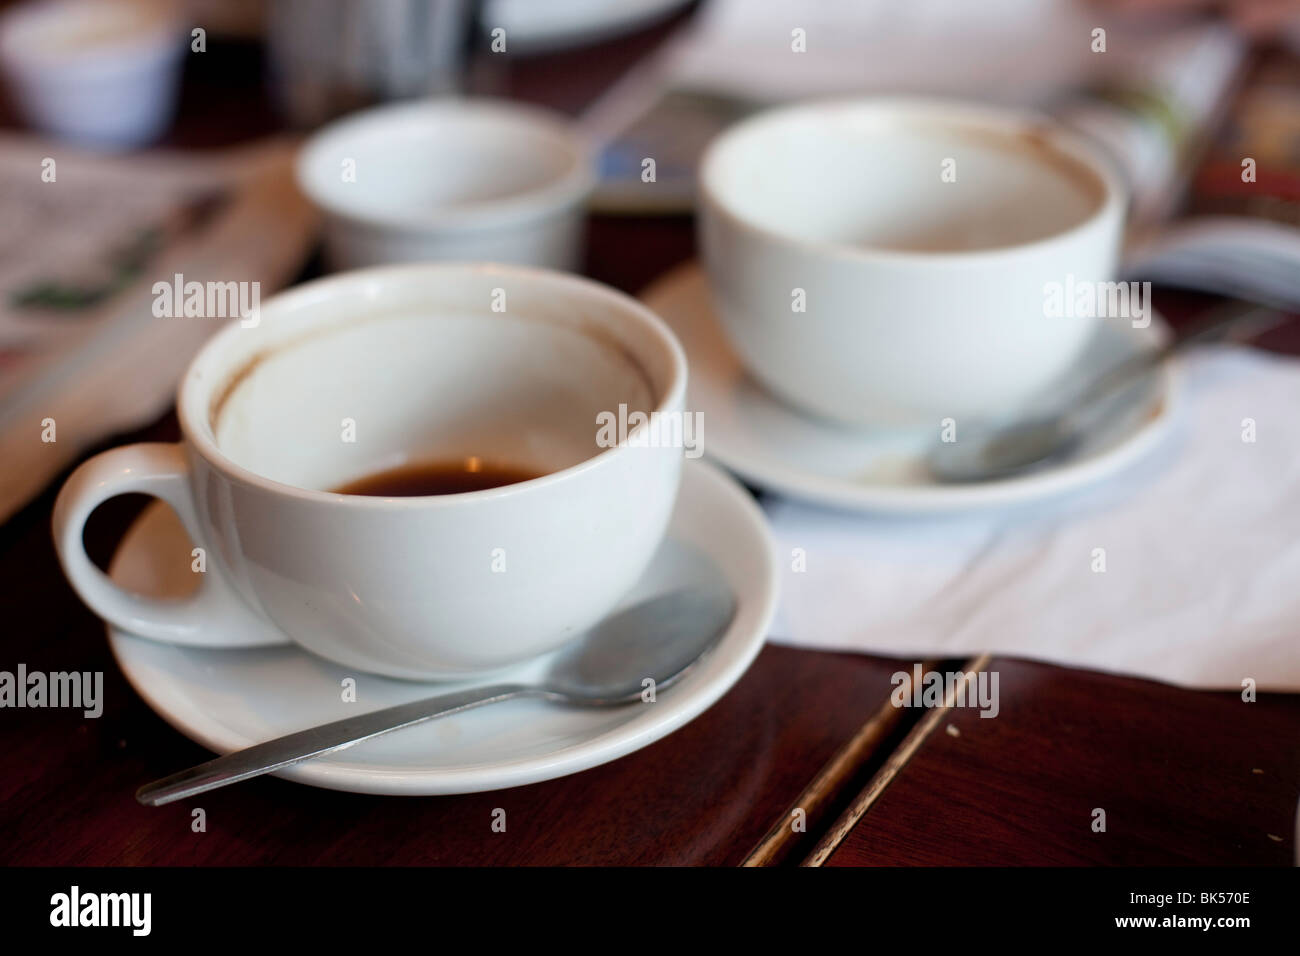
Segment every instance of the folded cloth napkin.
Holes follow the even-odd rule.
[[[903,656],[963,657],[985,652],[1132,675],[1198,688],[1240,689],[1248,678],[1263,690],[1300,691],[1300,361],[1226,345],[1192,353],[1184,364],[1171,434],[1145,459],[1090,490],[1035,505],[943,517],[860,516],[775,498],[765,504],[785,567],[782,602],[773,641],[796,646]]]

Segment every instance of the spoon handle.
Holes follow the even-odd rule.
[[[278,770],[319,755],[344,749],[368,739],[435,718],[531,693],[543,693],[541,688],[517,684],[500,684],[483,687],[475,687],[377,710],[314,727],[233,752],[143,786],[136,793],[137,801],[150,806],[158,806]]]
[[[1241,327],[1258,323],[1261,327],[1256,332],[1285,320],[1287,316],[1270,307],[1238,300],[1232,300],[1210,310],[1189,324],[1159,348],[1133,356],[1107,371],[1084,390],[1076,400],[1075,406],[1085,405],[1140,377],[1169,358],[1193,345],[1224,336]]]

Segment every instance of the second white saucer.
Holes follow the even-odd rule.
[[[1086,436],[1072,456],[1053,467],[1010,479],[961,485],[939,483],[929,476],[922,455],[937,433],[854,429],[807,416],[773,397],[745,372],[712,308],[706,277],[698,263],[689,263],[669,273],[640,295],[642,300],[674,329],[687,354],[690,370],[687,409],[703,414],[703,447],[706,454],[757,487],[813,503],[860,511],[900,513],[935,513],[1034,500],[1090,484],[1121,469],[1160,440],[1171,420],[1176,392],[1173,371],[1167,365],[1117,414]],[[1105,323],[1078,366],[1056,388],[1065,389],[1160,341],[1169,331],[1157,316],[1146,329],[1133,328],[1129,323]]]

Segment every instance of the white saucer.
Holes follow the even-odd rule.
[[[624,35],[663,19],[679,7],[685,6],[687,0],[620,0],[616,4],[605,0],[550,0],[542,4],[533,0],[489,0],[482,22],[501,27],[509,38],[511,50],[534,54],[555,52]]]
[[[464,793],[518,786],[571,774],[626,755],[673,732],[714,704],[741,676],[761,649],[777,603],[777,570],[774,548],[761,512],[748,493],[721,471],[699,461],[686,461],[668,538],[648,571],[626,601],[630,603],[690,579],[691,558],[702,552],[716,563],[736,591],[737,611],[731,626],[715,650],[677,683],[658,692],[656,701],[607,710],[568,708],[536,700],[509,701],[432,721],[288,769],[279,776],[320,787],[367,793],[422,795]],[[125,676],[146,702],[175,728],[213,751],[224,753],[317,724],[427,696],[458,686],[409,683],[347,670],[294,647],[210,650],[176,647],[133,636],[109,626],[109,643]],[[156,503],[129,530],[111,564],[111,578],[127,587],[150,594],[180,596],[194,586],[188,562],[191,545],[171,510]],[[342,680],[355,677],[357,703],[342,703]],[[514,678],[542,665],[530,663]]]
[[[957,511],[975,507],[1029,501],[1087,485],[1118,470],[1157,443],[1172,419],[1175,381],[1168,364],[1145,384],[1127,390],[1121,397],[1126,409],[1086,436],[1072,457],[1053,467],[1011,479],[964,485],[937,484],[927,473],[922,454],[937,432],[861,430],[811,418],[774,398],[746,374],[713,311],[704,272],[696,262],[675,269],[644,292],[640,298],[672,327],[686,350],[691,375],[686,408],[703,414],[703,447],[707,455],[755,486],[814,503],[860,511],[906,513]],[[1146,329],[1136,329],[1128,322],[1106,322],[1077,368],[1054,391],[1109,367],[1113,362],[1162,341],[1169,329],[1157,315]]]

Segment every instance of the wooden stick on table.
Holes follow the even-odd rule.
[[[951,692],[945,699],[942,706],[931,710],[913,727],[903,742],[889,757],[858,796],[833,825],[801,865],[814,867],[821,866],[830,856],[838,845],[866,813],[925,741],[944,719],[952,708],[957,694],[963,691],[971,676],[985,669],[991,660],[991,655],[987,653],[966,663],[962,670],[962,677],[955,682]]]

